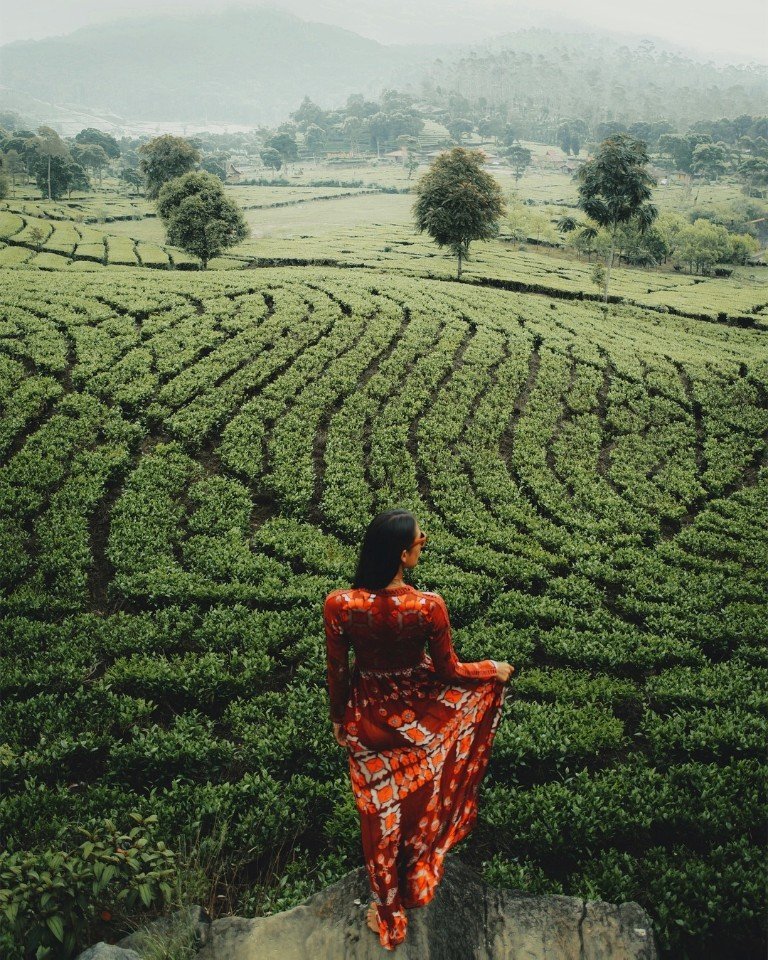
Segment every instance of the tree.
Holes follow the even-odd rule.
[[[138,171],[130,168],[123,168],[120,173],[120,179],[124,181],[128,186],[139,192],[144,182]]]
[[[518,144],[514,144],[506,150],[505,154],[513,171],[516,182],[521,178],[525,170],[531,164],[532,154],[530,150]]]
[[[747,264],[750,258],[760,251],[760,243],[756,238],[748,234],[738,234],[730,236],[731,246],[731,253],[730,258],[731,262],[741,265]]]
[[[207,267],[208,261],[228,248],[246,239],[250,232],[239,207],[225,195],[221,181],[216,176],[205,171],[193,171],[166,183],[161,189],[157,199],[157,210],[166,227],[168,242],[200,258],[203,270]]]
[[[703,134],[691,134],[684,136],[673,134],[664,134],[659,137],[658,148],[661,153],[670,156],[676,168],[682,172],[693,173],[693,157],[695,148],[702,144],[710,142],[710,137]]]
[[[279,133],[266,141],[265,147],[274,149],[280,154],[283,164],[294,163],[298,158],[298,150],[296,141],[294,137],[287,133]]]
[[[438,156],[416,185],[417,198],[413,207],[415,223],[419,232],[426,231],[439,246],[447,246],[458,258],[457,279],[461,278],[462,260],[468,258],[469,246],[473,240],[489,239],[498,235],[499,219],[506,212],[501,188],[495,179],[482,169],[483,157],[480,152],[457,147]]]
[[[263,149],[260,153],[260,157],[265,167],[279,171],[283,163],[283,159],[279,151],[271,147]]]
[[[763,196],[768,185],[768,160],[753,156],[745,159],[739,166],[738,171],[739,175],[744,181],[746,193],[751,196],[755,196],[759,197]]]
[[[30,241],[39,253],[46,238],[46,234],[40,226],[34,224],[29,231],[28,236]]]
[[[2,155],[0,155],[0,199],[4,199],[8,196],[9,188],[9,183],[6,171],[7,164]]]
[[[497,142],[504,133],[505,128],[503,122],[500,118],[492,117],[485,117],[479,121],[477,128],[481,137],[488,139],[493,139]]]
[[[67,190],[68,197],[71,198],[71,190],[88,191],[91,185],[85,170],[80,164],[70,159],[69,164]]]
[[[371,145],[375,145],[378,157],[381,153],[381,142],[387,140],[391,135],[391,119],[384,113],[379,111],[367,119],[364,128],[367,132],[370,138]]]
[[[305,134],[305,144],[307,148],[312,154],[316,163],[316,154],[325,148],[326,136],[325,130],[316,124],[310,124],[307,128]]]
[[[216,157],[210,156],[203,159],[200,165],[201,169],[218,177],[220,181],[225,182],[227,177],[226,166],[226,161]]]
[[[36,181],[43,198],[58,200],[73,189],[88,189],[90,185],[83,167],[68,156],[63,157],[55,155],[40,155],[37,160],[37,164],[34,171]]]
[[[146,197],[155,200],[164,184],[191,171],[200,160],[200,152],[185,139],[169,135],[163,135],[153,139],[139,147],[140,169],[145,178],[146,188]]]
[[[363,132],[363,125],[361,120],[355,116],[349,116],[342,122],[342,133],[350,141],[350,150],[353,155],[357,153],[359,148],[359,142]]]
[[[467,118],[457,118],[450,121],[447,126],[452,139],[460,144],[462,138],[465,133],[471,133],[473,129],[473,124],[471,120]]]
[[[557,142],[563,151],[567,155],[571,153],[571,132],[569,124],[562,124],[557,131]]]
[[[4,168],[11,179],[11,184],[15,189],[16,183],[16,178],[26,173],[26,168],[22,158],[18,151],[14,149],[9,149],[5,155],[4,160]]]
[[[642,232],[652,224],[657,215],[657,209],[650,201],[651,189],[656,183],[647,170],[648,156],[645,143],[620,133],[606,139],[599,146],[596,156],[579,170],[578,205],[591,220],[608,231],[611,238],[610,250],[606,263],[604,299],[607,303],[611,269],[613,262],[617,232],[620,225],[633,221]]]
[[[728,167],[729,152],[727,146],[723,143],[704,143],[698,145],[693,149],[692,158],[692,169],[695,174],[703,175],[716,180]]]
[[[76,142],[82,144],[94,144],[101,147],[104,151],[109,159],[115,159],[119,158],[121,154],[120,147],[116,139],[106,132],[93,128],[86,128],[81,131],[75,137]]]
[[[14,111],[10,110],[0,110],[0,125],[6,129],[14,132],[20,129],[23,125],[23,121],[21,115]]]
[[[290,118],[295,121],[301,129],[305,129],[311,125],[321,125],[326,113],[306,95],[301,104],[297,110],[290,114]]]
[[[76,161],[84,167],[92,170],[96,172],[99,178],[100,186],[102,182],[102,174],[103,168],[109,164],[109,158],[103,147],[94,143],[88,142],[82,145],[76,144],[73,148],[73,156]]]
[[[503,129],[502,134],[502,141],[505,146],[510,146],[517,141],[518,141],[519,137],[518,129],[517,125],[510,124],[506,124]]]
[[[52,128],[41,125],[38,129],[38,136],[34,141],[34,152],[38,158],[44,162],[46,170],[47,194],[47,199],[58,199],[66,189],[66,185],[61,186],[55,191],[52,179],[52,165],[54,160],[59,161],[56,166],[59,171],[59,179],[65,165],[63,161],[69,157],[69,150],[66,144]],[[35,166],[35,173],[38,184],[43,189],[41,182],[41,167],[39,161]]]
[[[594,264],[590,273],[590,279],[595,285],[599,289],[603,288],[605,281],[605,266],[599,261]]]
[[[694,223],[683,228],[678,234],[676,253],[680,260],[689,264],[690,273],[695,269],[699,272],[709,272],[716,263],[730,258],[733,250],[731,239],[725,227],[710,222],[700,217]]]

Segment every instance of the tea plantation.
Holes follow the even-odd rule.
[[[321,607],[326,592],[349,582],[361,533],[375,512],[397,504],[413,510],[429,538],[413,584],[443,593],[451,612],[459,657],[508,659],[516,668],[481,797],[479,825],[461,847],[492,884],[641,904],[650,912],[665,959],[755,958],[765,937],[768,497],[768,334],[761,319],[744,327],[716,320],[674,315],[635,304],[610,305],[382,272],[370,269],[293,268],[184,273],[131,268],[0,272],[0,837],[0,945],[15,960],[20,935],[64,958],[118,928],[121,918],[169,899],[182,862],[196,902],[248,916],[290,906],[362,862],[358,821],[344,755],[330,734]],[[94,242],[82,231],[59,239],[66,248]],[[125,237],[127,263],[144,249]],[[738,311],[757,313],[751,291]]]

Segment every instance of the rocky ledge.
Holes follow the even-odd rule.
[[[393,952],[382,949],[376,935],[365,926],[365,911],[370,900],[367,876],[362,866],[290,910],[262,918],[224,917],[209,923],[197,906],[188,916],[197,930],[198,960],[371,960],[395,956],[400,960],[576,960],[658,960],[650,918],[640,905],[632,901],[618,905],[560,895],[536,896],[518,890],[489,888],[476,872],[451,855],[445,861],[445,875],[431,904],[409,912],[408,939]],[[99,944],[79,956],[78,960],[139,960],[141,952],[136,933],[114,946]]]

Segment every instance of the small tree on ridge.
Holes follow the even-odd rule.
[[[238,206],[224,194],[224,189],[219,178],[205,171],[195,171],[170,181],[162,187],[157,200],[158,213],[165,225],[169,242],[200,258],[203,270],[207,267],[208,262],[227,248],[244,240],[249,234],[249,229]]]
[[[415,223],[419,232],[426,231],[439,247],[446,246],[458,257],[457,279],[461,279],[462,259],[468,259],[469,245],[474,240],[490,239],[498,235],[498,220],[506,212],[501,188],[495,179],[482,169],[483,158],[479,152],[457,147],[438,156],[416,185],[417,199],[413,207]]]
[[[607,258],[603,300],[607,302],[611,270],[615,252],[617,231],[620,225],[633,221],[641,232],[645,231],[657,217],[657,208],[649,202],[655,181],[646,169],[649,160],[645,143],[621,132],[601,142],[596,156],[579,170],[578,205],[594,222],[608,231],[611,239],[610,253]]]

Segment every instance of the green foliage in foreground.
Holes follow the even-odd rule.
[[[764,936],[765,721],[768,709],[765,609],[768,554],[768,356],[763,331],[596,304],[349,270],[263,270],[234,275],[105,271],[89,276],[22,270],[4,273],[0,351],[0,617],[0,836],[23,863],[47,863],[76,826],[110,820],[122,830],[132,812],[158,817],[152,835],[175,853],[196,841],[218,851],[195,901],[249,915],[289,906],[361,863],[359,825],[345,763],[328,724],[321,603],[328,590],[349,581],[360,534],[372,513],[396,503],[411,507],[430,537],[414,582],[446,596],[462,659],[496,656],[517,666],[481,796],[479,824],[462,849],[491,882],[615,901],[635,898],[650,912],[665,959],[754,957]],[[101,901],[88,891],[62,930],[74,934]],[[15,887],[3,906],[20,911],[34,891]],[[7,909],[0,913],[0,943],[14,937]],[[111,877],[116,891],[136,889],[129,874]]]
[[[87,838],[75,848],[40,851],[0,851],[0,926],[6,939],[4,957],[8,960],[22,960],[26,955],[40,958],[72,955],[78,944],[87,943],[98,919],[126,918],[142,905],[146,908],[170,902],[173,890],[170,880],[176,873],[176,856],[163,841],[156,841],[151,833],[158,816],[150,815],[146,819],[133,811],[130,816],[137,824],[124,834],[109,820],[95,829],[62,830],[59,835],[76,832]]]

